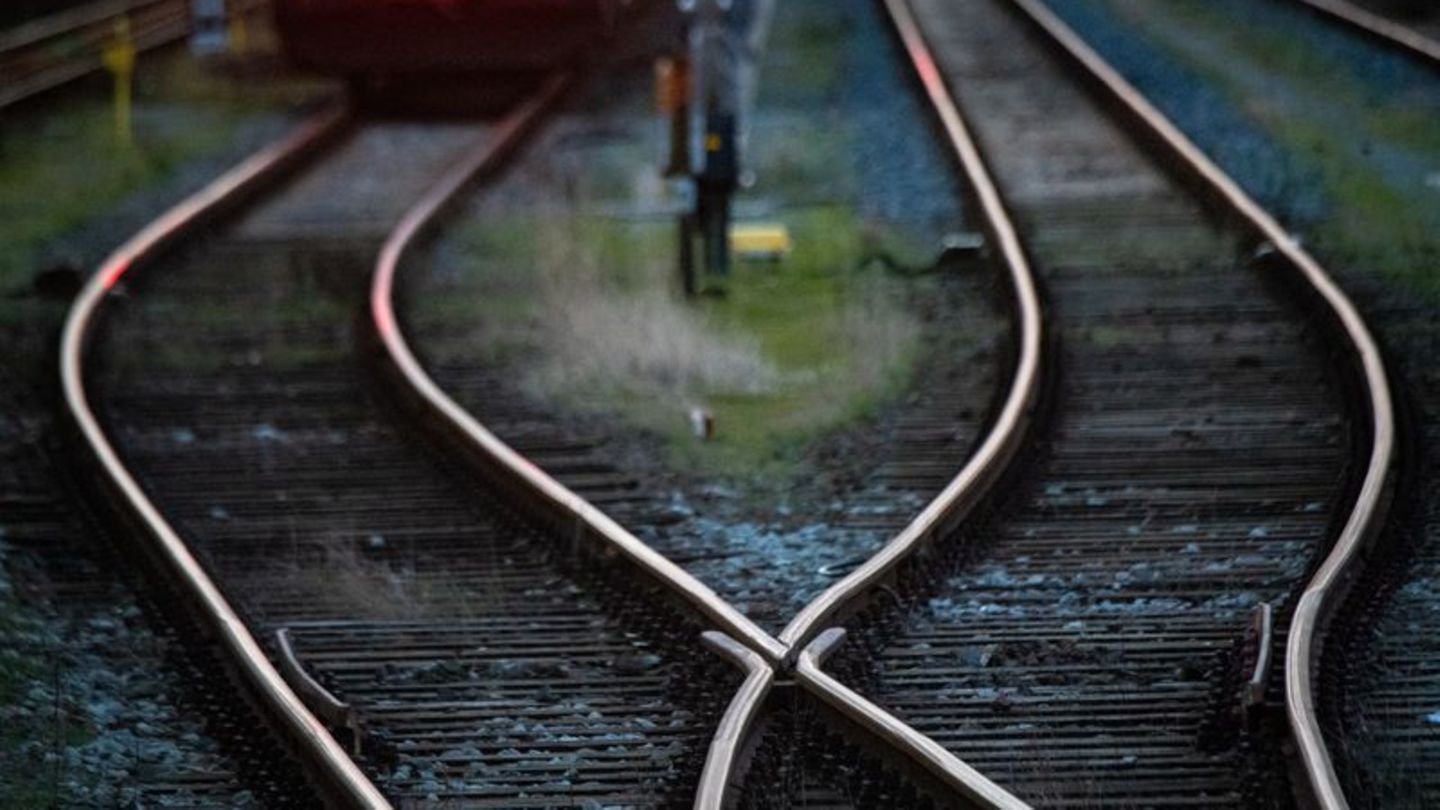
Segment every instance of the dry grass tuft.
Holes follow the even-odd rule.
[[[399,565],[361,550],[353,538],[323,540],[302,558],[280,563],[279,576],[265,581],[277,583],[272,587],[282,592],[303,592],[313,597],[318,595],[328,607],[347,617],[380,620],[412,620],[434,616],[470,618],[476,606],[471,593],[449,578],[430,572],[418,572],[413,564]]]
[[[758,338],[722,331],[700,310],[684,303],[677,292],[673,266],[653,256],[633,259],[619,277],[593,249],[584,249],[587,239],[559,238],[546,242],[540,256],[541,296],[547,317],[539,338],[547,351],[529,383],[541,394],[555,395],[578,390],[627,393],[684,400],[697,398],[707,391],[748,394],[768,393],[781,383],[779,371],[763,357]]]

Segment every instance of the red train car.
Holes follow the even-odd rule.
[[[309,69],[355,77],[411,74],[541,70],[572,62],[613,31],[636,0],[274,0],[277,26],[290,59]]]

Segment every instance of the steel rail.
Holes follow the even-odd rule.
[[[784,665],[795,665],[798,684],[938,777],[941,783],[976,806],[993,810],[1028,807],[1023,802],[994,784],[933,741],[822,672],[823,657],[838,644],[844,631],[831,631],[806,648],[821,626],[853,605],[923,545],[951,531],[999,477],[1024,441],[1040,386],[1043,313],[1033,271],[1001,195],[958,106],[945,83],[906,0],[884,0],[915,71],[940,120],[983,213],[984,226],[1007,269],[1016,311],[1019,348],[1015,371],[1001,411],[983,443],[952,481],[906,528],[877,553],[805,606],[778,637],[786,651]],[[748,727],[758,714],[765,695],[742,690],[729,706],[724,720],[732,728]],[[706,762],[736,762],[742,737],[717,735]],[[732,776],[703,785],[695,810],[717,810],[723,806],[724,790]]]
[[[1313,673],[1318,663],[1321,627],[1343,598],[1346,586],[1353,580],[1364,547],[1378,529],[1386,512],[1389,474],[1395,459],[1395,420],[1390,386],[1379,347],[1354,304],[1326,271],[1282,226],[1133,86],[1039,0],[1009,0],[1095,81],[1127,112],[1162,143],[1198,181],[1275,248],[1323,300],[1344,333],[1366,388],[1371,446],[1355,502],[1331,550],[1303,591],[1294,612],[1287,642],[1284,678],[1286,707],[1290,725],[1313,801],[1326,810],[1341,810],[1348,805],[1318,721],[1314,703]]]
[[[341,806],[379,809],[391,806],[320,721],[290,687],[208,573],[122,461],[92,409],[84,375],[88,347],[109,294],[123,278],[205,224],[279,178],[342,133],[350,124],[347,110],[333,106],[315,115],[294,133],[259,152],[174,207],[114,252],[80,292],[68,315],[62,337],[59,368],[64,406],[79,433],[104,486],[118,498],[120,507],[142,527],[144,540],[173,578],[205,627],[212,632],[245,686],[310,773],[322,786],[327,800]]]
[[[393,297],[396,275],[401,258],[440,211],[469,183],[498,168],[542,118],[542,113],[558,100],[569,82],[565,76],[553,79],[498,130],[490,142],[482,144],[461,160],[411,208],[385,241],[374,271],[370,299],[371,321],[388,359],[425,410],[479,458],[495,476],[537,500],[544,514],[578,538],[590,537],[639,568],[689,604],[719,628],[775,663],[783,660],[786,650],[782,644],[688,572],[657,552],[588,501],[579,496],[509,446],[445,393],[417,360],[396,318]]]
[[[951,482],[910,524],[867,561],[806,605],[778,636],[792,656],[839,613],[851,607],[921,547],[952,531],[1002,474],[1025,439],[1041,383],[1043,315],[1033,271],[1001,195],[956,101],[952,97],[907,0],[884,1],[918,76],[946,132],[984,216],[984,226],[1007,269],[1018,316],[1018,355],[1014,376],[998,416],[985,439]]]
[[[774,669],[764,657],[722,633],[707,631],[701,637],[706,646],[746,673],[746,678],[736,692],[717,726],[707,753],[694,804],[695,810],[717,810],[725,806],[743,745],[774,682]]]
[[[821,633],[799,654],[795,670],[796,681],[831,707],[894,747],[910,753],[911,758],[974,807],[989,810],[1029,810],[1029,805],[994,783],[939,744],[863,697],[823,671],[824,662],[844,640],[847,631],[836,626]]]
[[[395,281],[401,260],[418,238],[463,188],[498,169],[564,89],[565,79],[555,79],[483,144],[462,159],[415,204],[387,238],[375,267],[371,290],[371,322],[390,362],[429,412],[485,460],[488,466],[540,500],[545,511],[579,535],[590,535],[628,559],[680,596],[725,632],[704,634],[705,643],[750,673],[725,711],[710,748],[696,797],[695,808],[723,807],[742,744],[773,684],[776,670],[794,663],[797,652],[765,632],[704,584],[635,537],[598,508],[577,495],[507,445],[441,389],[416,358],[399,324],[394,305]],[[1004,793],[950,755],[891,715],[850,692],[830,689],[831,703],[863,727],[885,730],[881,738],[931,771],[940,771],[944,785],[965,787],[961,795],[972,797]],[[1017,298],[1028,303],[1024,331],[1032,347],[1010,399],[1014,417],[1006,422],[1018,430],[1038,383],[1039,300],[1021,249],[992,184],[986,183],[1002,220],[995,228],[1015,270]],[[1013,454],[1019,435],[1004,444],[1006,453],[991,449],[997,465]],[[1007,801],[984,807],[1015,808],[1025,806],[1006,793]],[[825,675],[808,680],[825,686],[833,683]],[[978,154],[968,140],[970,158],[978,162]]]
[[[1407,51],[1436,65],[1440,65],[1440,42],[1404,24],[1365,9],[1347,0],[1292,0],[1316,13],[1359,29],[1364,33]]]

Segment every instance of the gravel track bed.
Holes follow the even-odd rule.
[[[943,267],[933,285],[916,288],[904,305],[922,328],[920,356],[908,381],[871,415],[805,443],[796,474],[784,478],[707,476],[673,464],[664,438],[628,425],[619,415],[583,411],[541,398],[523,384],[527,367],[544,359],[545,346],[530,346],[498,358],[484,350],[484,341],[496,339],[494,328],[441,317],[461,296],[507,295],[507,289],[466,281],[462,255],[442,238],[428,259],[401,270],[399,303],[421,357],[444,388],[506,440],[766,626],[778,630],[804,603],[891,537],[959,470],[990,410],[1010,348],[1003,303],[990,270],[973,264]],[[833,5],[808,1],[783,4],[766,70],[755,128],[756,150],[782,149],[774,140],[806,138],[801,122],[855,118],[854,132],[876,132],[876,138],[857,138],[842,155],[856,167],[857,187],[845,180],[777,192],[739,203],[781,217],[790,208],[818,202],[855,206],[929,236],[933,244],[959,224],[958,200],[943,159],[938,153],[876,10],[850,1],[834,11],[849,26],[839,45],[856,70],[839,98],[783,83],[799,33],[785,34]],[[605,84],[561,113],[503,182],[476,195],[450,226],[528,211],[538,218],[576,204],[616,212],[616,218],[669,216],[664,204],[615,197],[602,183],[574,180],[577,169],[615,160],[616,144],[646,145],[655,125],[634,112],[644,108],[647,76],[631,76]],[[644,174],[654,150],[636,147],[623,171]]]
[[[1354,214],[1356,202],[1327,185],[1322,166],[1347,159],[1404,203],[1408,218],[1440,223],[1440,194],[1426,180],[1440,168],[1440,152],[1378,129],[1375,119],[1400,98],[1417,121],[1440,120],[1440,82],[1433,71],[1368,39],[1284,5],[1236,6],[1228,16],[1237,26],[1286,31],[1310,59],[1326,60],[1351,90],[1339,96],[1321,79],[1309,84],[1245,73],[1246,67],[1219,74],[1196,66],[1208,63],[1135,26],[1133,20],[1094,0],[1064,0],[1054,6],[1261,202],[1281,214],[1303,235],[1356,301],[1385,348],[1402,414],[1402,464],[1397,495],[1375,565],[1356,589],[1328,646],[1321,684],[1327,731],[1353,807],[1422,808],[1440,803],[1440,782],[1428,764],[1440,753],[1440,680],[1433,669],[1440,655],[1432,640],[1440,633],[1440,517],[1434,506],[1440,499],[1440,378],[1432,361],[1440,342],[1440,304],[1427,269],[1440,254],[1433,223],[1387,252],[1335,238],[1328,233]],[[1279,134],[1294,126],[1324,126],[1326,141],[1296,145]],[[1252,57],[1230,43],[1217,40],[1210,61],[1246,66]],[[1295,200],[1320,200],[1296,207]]]
[[[1265,285],[1235,235],[1217,230],[1199,207],[1136,148],[1000,2],[951,4],[927,0],[915,4],[950,83],[986,151],[1040,269],[1058,338],[1051,416],[1014,479],[954,540],[949,561],[915,573],[900,609],[877,608],[858,628],[861,639],[835,666],[864,684],[866,693],[1026,800],[1040,807],[1268,807],[1288,800],[1275,778],[1279,752],[1241,730],[1237,677],[1255,653],[1246,631],[1250,609],[1262,602],[1275,603],[1282,617],[1327,538],[1348,461],[1348,424],[1319,338],[1279,290]]]

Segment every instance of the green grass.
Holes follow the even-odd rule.
[[[321,90],[316,83],[267,76],[260,80],[224,76],[196,66],[182,50],[169,49],[142,55],[136,79],[133,144],[123,143],[116,133],[112,103],[103,82],[79,86],[35,108],[11,113],[0,128],[0,296],[25,288],[47,243],[102,213],[133,192],[169,178],[180,164],[222,151],[231,145],[235,130],[247,117],[283,110]]]
[[[1278,30],[1238,24],[1200,0],[1140,5],[1131,0],[1109,0],[1108,4],[1148,36],[1172,50],[1178,59],[1218,88],[1284,148],[1308,160],[1322,178],[1330,213],[1307,232],[1315,251],[1344,265],[1388,276],[1421,293],[1440,301],[1440,274],[1433,272],[1440,253],[1435,190],[1416,185],[1403,186],[1387,175],[1371,154],[1374,142],[1404,150],[1427,165],[1440,166],[1440,122],[1435,113],[1397,94],[1378,99],[1335,58],[1314,52],[1303,39]],[[1364,110],[1337,127],[1328,116],[1336,110]],[[1224,46],[1210,50],[1194,46],[1198,33]],[[1274,92],[1261,92],[1253,82],[1257,74],[1276,84]]]
[[[655,128],[616,126],[613,140],[561,141],[546,151],[547,174],[533,179],[543,186],[563,174],[562,203],[495,206],[451,232],[446,272],[459,273],[458,281],[419,292],[410,309],[413,327],[453,336],[449,341],[426,340],[431,362],[514,364],[530,393],[570,411],[604,412],[662,439],[677,470],[720,478],[782,481],[801,474],[810,441],[869,416],[908,385],[921,352],[921,328],[913,317],[914,301],[938,288],[933,278],[892,275],[866,257],[882,253],[917,269],[932,263],[940,237],[926,225],[864,217],[857,203],[862,192],[854,170],[858,142],[869,137],[831,105],[844,88],[854,19],[801,5],[779,12],[761,71],[761,93],[745,160],[758,182],[737,195],[736,210],[788,226],[796,249],[781,262],[738,262],[728,279],[706,281],[720,292],[684,302],[678,292],[676,223],[635,193],[657,174]],[[687,415],[697,406],[712,414],[716,433],[708,442],[693,437]],[[640,86],[628,102],[623,93],[604,101],[606,111],[648,100],[649,86]]]
[[[440,351],[474,359],[477,352],[496,360],[535,353],[543,359],[528,368],[528,388],[570,408],[611,413],[665,438],[680,467],[724,475],[788,473],[803,442],[871,412],[906,381],[920,342],[903,299],[929,280],[904,281],[860,264],[863,225],[846,206],[802,208],[784,217],[796,244],[792,254],[780,262],[738,262],[730,278],[710,282],[724,292],[685,303],[676,295],[674,225],[668,221],[629,222],[593,216],[546,220],[544,240],[520,217],[474,222],[464,234],[464,295],[427,297],[421,318],[457,331],[463,338]],[[688,412],[701,406],[712,413],[717,429],[713,441],[700,442],[689,433]],[[680,346],[667,354],[653,349],[656,342]]]

